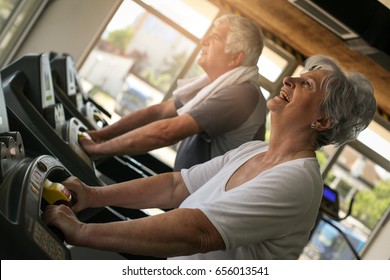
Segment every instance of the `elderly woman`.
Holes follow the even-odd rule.
[[[301,77],[285,77],[279,95],[269,100],[267,104],[271,114],[271,136],[268,144],[260,141],[249,142],[223,155],[189,169],[121,183],[103,187],[89,187],[72,177],[63,184],[76,195],[77,201],[72,210],[64,206],[50,206],[44,214],[44,221],[62,230],[68,243],[75,245],[120,252],[187,259],[297,259],[304,248],[314,224],[321,200],[323,183],[315,151],[324,145],[333,144],[340,145],[356,138],[359,132],[368,126],[376,111],[376,102],[373,95],[373,88],[368,80],[360,74],[354,73],[347,75],[329,58],[318,55],[308,59]],[[89,207],[98,207],[108,205],[134,208],[177,208],[166,213],[141,219],[103,224],[86,224],[79,221],[73,213]]]

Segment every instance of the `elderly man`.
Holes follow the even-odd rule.
[[[178,87],[173,93],[173,98],[156,105],[151,106],[129,114],[113,124],[96,131],[87,131],[92,139],[84,138],[80,139],[80,143],[84,150],[95,159],[118,155],[133,155],[142,154],[155,149],[175,144],[181,141],[175,163],[174,170],[191,167],[196,164],[204,162],[252,140],[264,140],[266,116],[266,102],[259,88],[257,63],[263,47],[263,38],[261,30],[257,24],[246,18],[234,15],[224,15],[216,20],[212,31],[202,41],[202,51],[197,63],[204,69],[206,74],[191,79],[179,81]]]

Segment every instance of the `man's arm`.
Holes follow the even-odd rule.
[[[121,155],[133,155],[142,154],[158,148],[164,147],[172,145],[189,136],[202,132],[202,128],[198,124],[189,114],[183,114],[183,115],[156,121],[128,132],[105,142],[99,143],[94,143],[86,139],[80,139],[80,143],[86,152],[96,159],[103,157]]]
[[[126,115],[116,122],[108,126],[106,126],[101,129],[88,132],[93,139],[98,142],[111,139],[132,130],[143,126],[153,122],[159,120],[172,117],[177,116],[174,100],[171,99],[164,102],[144,108],[132,113]]]

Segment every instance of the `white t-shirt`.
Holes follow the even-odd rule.
[[[315,158],[303,158],[283,163],[263,172],[253,179],[236,188],[225,191],[226,184],[235,171],[244,163],[255,155],[267,151],[268,144],[258,141],[253,141],[243,145],[236,149],[200,165],[196,165],[189,169],[182,169],[182,175],[185,183],[191,195],[181,204],[179,208],[198,208],[206,215],[220,233],[226,245],[226,250],[173,258],[174,259],[297,259],[307,242],[310,232],[314,225],[322,195],[323,182],[320,172],[319,164]]]

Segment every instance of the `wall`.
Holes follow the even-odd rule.
[[[83,62],[92,46],[99,37],[101,32],[116,10],[122,1],[118,0],[53,0],[48,6],[41,16],[23,44],[20,50],[16,53],[15,58],[20,57],[28,53],[38,53],[50,51],[61,52],[65,52],[72,55],[77,64],[77,68]]]

